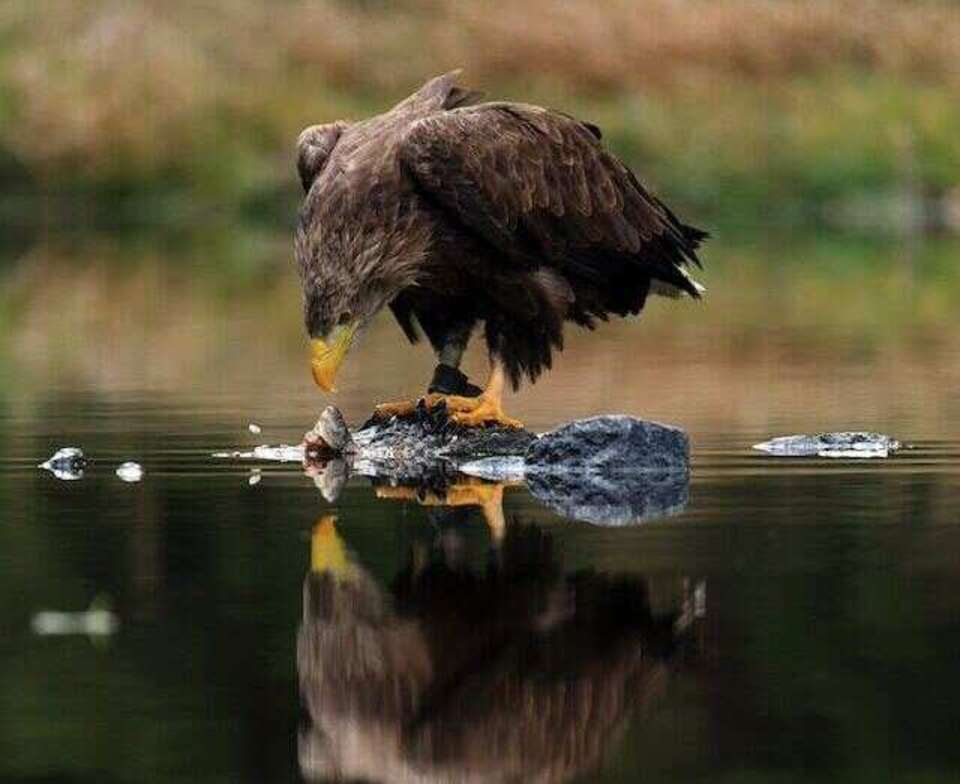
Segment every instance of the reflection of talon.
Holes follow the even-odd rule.
[[[477,479],[464,477],[462,481],[451,485],[442,493],[410,486],[376,486],[376,497],[397,500],[410,500],[424,506],[480,506],[495,541],[502,539],[505,529],[505,521],[502,506],[504,483],[487,483]]]

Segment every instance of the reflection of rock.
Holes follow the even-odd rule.
[[[877,432],[844,432],[822,433],[814,435],[795,435],[779,437],[754,445],[754,449],[778,456],[800,457],[805,456],[812,456],[846,458],[857,458],[888,457],[890,453],[899,450],[901,446],[900,442],[889,436]]]
[[[564,517],[600,525],[617,526],[635,524],[678,513],[684,509],[688,501],[689,475],[686,470],[671,471],[646,471],[629,476],[607,477],[600,473],[586,473],[576,476],[565,472],[528,472],[526,479],[530,494]]]
[[[689,442],[685,433],[678,429],[625,416],[606,416],[577,421],[546,434],[531,445],[525,457],[527,485],[532,495],[564,516],[603,525],[626,525],[680,512],[687,503],[689,480]]]
[[[349,468],[344,460],[337,458],[325,463],[306,463],[305,472],[314,479],[315,486],[320,490],[324,498],[331,503],[336,501],[349,479]]]
[[[312,723],[301,735],[300,762],[305,776],[408,782],[473,781],[562,781],[597,764],[633,710],[652,702],[662,691],[675,641],[672,617],[656,618],[650,609],[645,583],[640,578],[590,573],[566,574],[553,554],[551,538],[535,526],[509,526],[503,544],[486,570],[470,571],[450,546],[414,556],[387,593],[357,563],[344,568],[338,556],[319,559],[339,566],[312,570],[305,580],[303,621],[298,638],[298,667],[302,696]]]
[[[327,406],[323,411],[312,429],[304,434],[303,445],[306,455],[323,458],[333,455],[340,455],[353,450],[352,437],[342,413],[335,406]]]

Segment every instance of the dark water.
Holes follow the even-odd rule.
[[[212,459],[215,449],[297,440],[323,402],[308,386],[299,344],[278,359],[297,334],[295,290],[284,287],[263,313],[255,274],[236,293],[200,294],[184,305],[175,276],[140,260],[133,282],[117,269],[80,278],[87,302],[37,314],[46,301],[19,278],[21,306],[9,308],[0,415],[0,602],[0,779],[7,781],[291,781],[332,776],[395,781],[957,781],[960,672],[960,442],[956,344],[926,343],[926,354],[872,322],[815,319],[819,332],[781,308],[770,310],[761,335],[731,325],[733,298],[665,346],[661,324],[684,319],[675,308],[645,331],[635,323],[574,343],[553,378],[517,399],[514,410],[540,429],[592,411],[623,410],[681,424],[692,432],[694,463],[687,507],[673,517],[613,529],[561,518],[517,486],[504,489],[507,535],[495,543],[478,506],[447,508],[388,497],[358,478],[330,505],[299,467],[262,464],[259,483],[250,484],[252,465]],[[780,460],[751,451],[751,443],[788,431],[867,426],[892,432],[912,447],[888,461]],[[391,396],[430,363],[397,343],[387,323],[367,338],[365,361],[339,399],[355,422],[376,398]],[[109,605],[119,624],[113,635],[41,635],[32,626],[38,612],[82,610]],[[65,444],[81,446],[92,460],[81,480],[62,482],[35,465]],[[129,458],[144,465],[143,481],[125,484],[113,471]],[[660,357],[637,370],[642,355]]]

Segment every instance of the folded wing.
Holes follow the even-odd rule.
[[[621,315],[639,310],[652,283],[661,282],[698,298],[701,289],[683,268],[698,261],[695,250],[706,234],[680,222],[666,206],[645,189],[630,170],[602,146],[599,129],[565,114],[527,105],[507,103],[488,103],[439,112],[416,122],[407,133],[401,148],[401,160],[423,195],[443,208],[449,216],[496,247],[506,260],[530,269],[545,266],[558,270],[580,290],[596,292],[578,305],[582,312],[573,316],[583,323],[612,311]]]

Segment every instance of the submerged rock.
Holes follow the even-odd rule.
[[[59,449],[47,460],[37,466],[49,471],[58,479],[66,481],[80,480],[83,476],[87,461],[81,449],[77,447],[65,447]]]
[[[793,435],[779,437],[754,445],[754,449],[776,456],[798,457],[811,456],[838,458],[885,458],[901,448],[901,443],[890,436],[874,432],[852,431],[844,431],[809,435]]]

